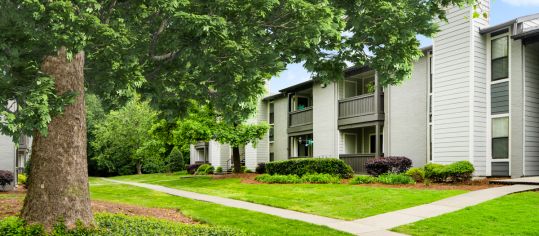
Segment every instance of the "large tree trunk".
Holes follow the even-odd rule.
[[[78,52],[70,62],[66,58],[66,48],[61,48],[56,56],[49,56],[45,58],[41,67],[43,72],[53,77],[55,81],[56,93],[60,95],[71,91],[77,93],[77,97],[72,105],[67,106],[62,114],[53,118],[48,127],[48,135],[44,136],[36,132],[33,138],[32,150],[28,191],[24,203],[21,216],[29,223],[39,223],[49,228],[62,219],[68,227],[74,227],[77,221],[87,225],[93,223],[93,217],[90,206],[86,152],[86,121],[84,99],[84,78],[83,74],[84,60],[84,52]]]
[[[234,169],[233,172],[236,173],[240,173],[241,171],[241,164],[240,155],[240,151],[239,147],[236,146],[232,148],[232,160],[234,165]]]
[[[137,160],[136,165],[136,170],[138,175],[141,175],[142,173],[142,169],[141,171],[142,167],[142,164],[140,160]]]

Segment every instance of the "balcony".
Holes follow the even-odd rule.
[[[313,111],[312,106],[300,110],[289,112],[288,131],[289,133],[305,131],[312,130],[313,120]]]
[[[343,160],[346,163],[351,166],[355,173],[364,174],[368,173],[367,172],[365,166],[365,164],[367,161],[375,158],[375,154],[341,154],[340,156],[339,154],[339,159]]]
[[[356,124],[370,122],[379,121],[383,121],[384,119],[383,94],[379,93],[372,93],[363,95],[355,96],[339,100],[339,109],[338,120],[339,126],[348,126]],[[380,94],[377,100],[376,94]]]

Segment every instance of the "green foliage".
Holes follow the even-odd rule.
[[[306,174],[301,177],[302,181],[303,181],[307,183],[326,184],[339,184],[340,182],[340,178],[337,176],[332,175],[328,174]]]
[[[100,176],[107,175],[107,172],[100,169],[95,159],[95,153],[93,148],[91,148],[91,144],[95,139],[94,133],[97,124],[101,122],[105,119],[106,113],[103,108],[101,100],[94,94],[85,94],[86,115],[87,129],[87,147],[88,145],[87,153],[88,171],[90,176]]]
[[[255,180],[260,182],[267,183],[289,184],[293,184],[302,183],[304,182],[299,176],[295,175],[277,175],[263,174],[255,177]]]
[[[369,175],[357,175],[359,176],[354,176],[350,181],[349,183],[352,184],[366,184],[375,183],[377,180],[377,178]]]
[[[252,170],[245,168],[244,173],[254,173]]]
[[[417,182],[423,182],[425,178],[425,172],[423,168],[416,167],[409,169],[405,174],[409,176]]]
[[[471,180],[472,175],[475,170],[473,166],[470,162],[466,161],[460,161],[448,165],[444,165],[432,163],[427,164],[424,168],[425,172],[425,178],[430,180],[433,182],[462,182]]]
[[[216,168],[215,172],[218,173],[223,173],[223,168],[220,166]]]
[[[95,137],[91,144],[95,152],[95,159],[99,167],[103,168],[111,174],[122,175],[136,173],[136,168],[137,164],[142,165],[143,170],[147,172],[161,172],[164,168],[163,155],[165,150],[162,143],[152,138],[148,131],[157,120],[157,112],[151,109],[147,102],[142,102],[135,98],[127,103],[125,106],[118,110],[112,111],[106,115],[105,119],[95,125],[94,133]]]
[[[214,173],[215,168],[212,166],[208,164],[204,164],[200,166],[199,166],[195,174],[198,175],[209,175]]]
[[[185,164],[183,156],[178,147],[174,147],[168,156],[165,161],[166,169],[167,172],[173,172],[185,170]]]
[[[19,174],[18,173],[17,178],[18,185],[27,185],[27,176],[24,174]]]
[[[302,176],[306,174],[313,173],[321,173],[334,175],[338,176],[342,178],[348,178],[352,177],[353,173],[352,168],[341,160],[334,158],[300,158],[296,159],[286,160],[266,163],[266,170],[268,174],[291,175],[295,175]]]
[[[405,174],[399,173],[401,174],[391,173],[386,173],[388,174],[383,174],[377,177],[377,182],[384,184],[414,184],[416,183],[413,178]]]
[[[50,233],[47,233],[41,225],[28,225],[21,219],[17,217],[8,217],[0,221],[0,235],[23,236],[29,235],[44,236],[48,235],[53,236],[67,235],[78,236],[86,235],[90,236],[109,235],[117,236],[126,235],[216,235],[250,235],[245,232],[229,228],[204,225],[196,225],[182,224],[169,221],[152,218],[135,216],[128,216],[119,214],[100,213],[96,215],[96,228],[86,228],[78,225],[75,229],[67,229],[64,225],[60,223],[55,226]]]
[[[340,184],[340,177],[328,174],[307,174],[300,177],[297,175],[277,175],[263,174],[255,177],[255,180],[265,183],[293,184],[305,183],[322,184]]]

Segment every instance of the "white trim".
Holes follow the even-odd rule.
[[[526,109],[526,77],[526,72],[525,68],[526,60],[525,54],[526,52],[525,47],[522,43],[521,46],[521,62],[522,70],[521,68],[522,74],[522,93],[523,97],[522,108],[522,166],[522,175],[526,177]]]
[[[469,64],[470,68],[469,79],[469,134],[468,132],[469,138],[469,154],[468,158],[472,165],[475,165],[474,160],[475,153],[474,152],[475,148],[474,135],[475,128],[474,119],[474,112],[475,90],[474,84],[475,82],[475,67],[474,69],[475,61],[475,43],[474,36],[475,38],[474,29],[475,21],[473,15],[474,11],[470,9],[469,11],[470,27],[470,32],[469,37],[470,43],[469,60],[470,60]]]

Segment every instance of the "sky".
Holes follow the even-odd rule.
[[[505,22],[518,17],[532,14],[539,13],[539,0],[491,0],[490,19],[490,25],[494,25]],[[301,64],[290,64],[285,71],[283,71],[280,75],[275,77],[270,80],[270,88],[271,94],[277,93],[279,90],[287,87],[307,80],[310,78],[310,74],[303,68]],[[422,47],[431,45],[431,40],[423,36],[418,36]]]

